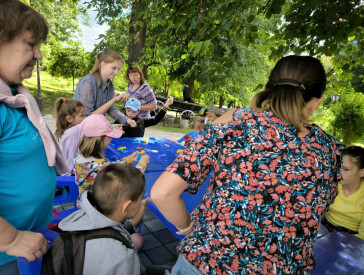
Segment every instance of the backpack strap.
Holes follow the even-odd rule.
[[[103,228],[95,230],[87,231],[82,231],[85,232],[85,241],[101,238],[112,238],[117,240],[123,243],[127,248],[131,249],[132,247],[131,243],[117,230],[113,228],[109,227],[105,228]]]
[[[89,240],[103,238],[111,238],[122,242],[127,248],[132,249],[131,242],[126,239],[119,231],[111,227],[103,228],[94,230],[63,232],[55,239],[47,253],[43,257],[41,272],[42,275],[83,275],[83,269],[85,250],[85,243]]]

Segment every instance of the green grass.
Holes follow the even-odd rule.
[[[161,125],[157,124],[159,125],[157,125],[150,127],[152,129],[166,131],[166,132],[181,133],[186,134],[191,132],[195,130],[190,128],[188,129],[184,129],[178,128],[178,125],[176,125],[176,128],[172,127],[165,127]]]
[[[56,116],[55,107],[55,101],[60,97],[72,98],[74,94],[72,88],[72,79],[68,80],[63,78],[57,78],[50,76],[47,72],[41,71],[40,74],[40,81],[42,100],[44,112],[46,114],[50,114],[54,117]],[[33,72],[32,78],[23,81],[24,86],[27,87],[34,97],[37,99],[37,81],[36,72]]]

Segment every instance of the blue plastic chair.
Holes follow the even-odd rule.
[[[76,206],[76,202],[79,194],[78,188],[75,182],[75,177],[73,176],[57,176],[57,185],[61,186],[62,188],[62,193],[54,198],[53,205],[54,206],[67,204],[72,203]]]
[[[25,258],[19,256],[18,261],[18,266],[21,274],[24,275],[40,275],[41,271],[41,267],[42,259],[38,259],[32,262],[28,262]],[[58,233],[51,230],[45,229],[37,229],[39,230],[34,230],[34,232],[38,232],[44,235],[45,238],[49,241],[48,248],[48,250],[51,244],[58,235]]]
[[[73,204],[73,208],[62,211],[58,211],[58,215],[54,215],[53,218],[53,223],[57,223],[57,224],[63,219],[69,215],[77,210],[77,199],[79,195],[78,187],[75,182],[75,177],[73,176],[58,176],[57,179],[57,185],[60,185],[63,189],[61,194],[55,197],[54,201],[53,202],[53,206],[62,205],[71,203]]]

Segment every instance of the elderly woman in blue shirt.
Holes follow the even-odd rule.
[[[31,231],[35,229],[48,227],[53,217],[53,208],[52,204],[55,192],[56,178],[56,173],[61,174],[67,171],[67,167],[65,163],[61,152],[53,136],[44,121],[34,98],[22,84],[23,80],[31,77],[34,66],[42,57],[39,47],[41,42],[47,39],[48,27],[46,22],[40,14],[28,6],[16,0],[1,0],[0,6],[0,147],[0,274],[19,274],[19,270],[16,257],[24,257],[29,261],[33,261],[46,253],[48,243],[42,234]]]

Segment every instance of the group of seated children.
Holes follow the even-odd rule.
[[[143,154],[135,167],[130,165],[137,160],[138,156],[141,152],[137,151],[126,157],[112,163],[103,155],[103,151],[108,147],[111,139],[127,135],[133,137],[143,137],[145,128],[156,124],[163,119],[169,106],[173,103],[173,98],[168,99],[161,110],[153,118],[137,118],[140,107],[139,99],[131,98],[126,102],[125,107],[127,116],[135,120],[138,125],[134,128],[125,127],[124,132],[119,124],[111,125],[103,114],[95,114],[85,117],[85,107],[77,100],[59,98],[56,103],[57,119],[56,137],[61,141],[61,146],[69,167],[69,175],[75,174],[75,181],[79,188],[79,204],[81,208],[66,218],[59,224],[59,228],[64,231],[94,230],[111,227],[119,231],[130,243],[130,247],[112,238],[89,240],[85,246],[84,274],[94,273],[99,274],[117,274],[120,267],[128,274],[141,274],[145,273],[145,268],[141,265],[136,251],[141,249],[143,242],[142,237],[136,233],[136,228],[142,219],[146,204],[150,201],[149,197],[143,200],[145,181],[143,173],[149,162],[149,155]],[[157,275],[160,270],[163,275],[166,267],[150,267]],[[108,259],[111,264],[105,264]]]
[[[57,139],[61,141],[61,147],[69,169],[67,175],[72,175],[76,173],[73,159],[77,156],[79,150],[78,145],[83,135],[79,124],[85,119],[86,109],[80,101],[71,99],[59,98],[56,102],[56,130],[55,134]],[[125,111],[128,118],[133,119],[136,123],[136,127],[125,126],[123,129],[123,133],[121,137],[143,137],[144,135],[145,128],[158,124],[164,117],[170,105],[173,104],[173,96],[167,100],[162,108],[156,113],[155,117],[147,118],[143,118],[137,117],[141,106],[141,104],[139,100],[135,98],[130,98],[125,105]],[[112,127],[122,128],[120,124],[115,124]]]
[[[60,139],[63,151],[70,167],[70,174],[75,173],[81,199],[80,203],[81,208],[62,221],[59,225],[60,229],[67,231],[92,230],[109,227],[114,228],[127,238],[131,244],[141,250],[142,239],[128,235],[135,232],[135,227],[141,220],[144,213],[145,205],[149,202],[149,198],[143,200],[145,181],[143,173],[149,161],[149,155],[143,155],[135,167],[128,165],[136,161],[139,153],[138,151],[112,164],[105,157],[101,152],[108,147],[112,138],[117,138],[123,136],[136,137],[143,136],[145,127],[157,124],[165,115],[169,105],[173,104],[173,98],[168,99],[162,109],[153,118],[140,118],[136,117],[140,108],[140,102],[135,98],[131,98],[125,103],[126,115],[136,121],[138,127],[134,128],[128,127],[124,128],[125,133],[115,125],[111,125],[103,115],[95,114],[85,118],[85,109],[79,101],[61,99],[57,100],[57,126],[56,137]],[[364,239],[364,148],[357,146],[349,146],[343,152],[343,161],[342,180],[339,186],[339,193],[322,222],[329,231],[346,231]],[[85,251],[84,270],[83,274],[117,274],[121,265],[126,274],[137,274],[145,272],[136,252],[133,247],[129,248],[113,238],[88,240]],[[212,114],[207,114],[208,119],[197,124],[197,128],[202,128],[217,117]],[[129,223],[125,222],[131,219]]]
[[[101,169],[110,164],[109,160],[101,152],[107,148],[112,138],[120,138],[124,133],[121,129],[121,125],[117,124],[111,125],[103,114],[93,114],[85,118],[85,107],[77,100],[61,98],[56,101],[57,122],[56,123],[57,128],[55,135],[61,142],[62,151],[67,161],[69,171],[66,175],[71,175],[75,174],[75,179],[79,189],[79,201],[85,190],[90,190],[94,182],[96,176]],[[168,108],[173,102],[173,98],[168,99],[162,109],[157,113],[156,117],[138,119],[136,116],[140,107],[139,99],[131,98],[126,103],[125,107],[128,115],[137,122],[136,131],[130,130],[126,128],[130,135],[144,136],[144,127],[155,125],[163,118]],[[124,225],[132,235],[133,242],[138,251],[143,246],[143,240],[141,236],[135,232],[135,228],[140,222],[144,213],[144,206],[141,212],[130,221],[128,220]],[[149,155],[143,154],[135,167],[141,171],[144,172],[149,162]],[[131,164],[137,160],[138,156],[141,152],[137,151],[132,154],[115,162],[126,164]],[[149,202],[149,198],[142,201],[144,205]]]

